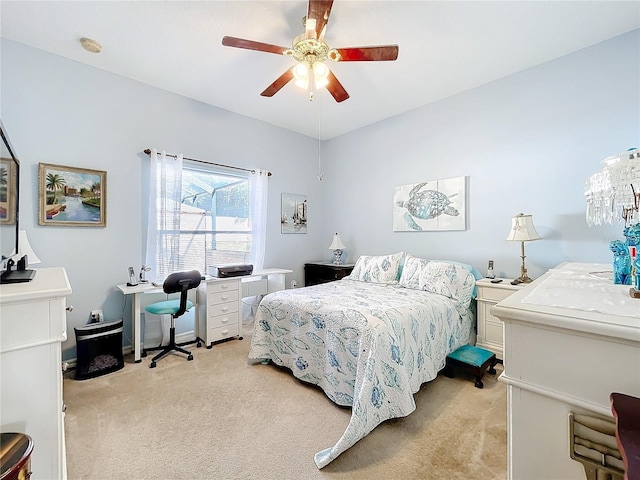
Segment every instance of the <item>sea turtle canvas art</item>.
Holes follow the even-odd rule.
[[[422,231],[445,230],[466,230],[466,176],[447,179],[402,185],[395,188],[393,210],[393,231]]]

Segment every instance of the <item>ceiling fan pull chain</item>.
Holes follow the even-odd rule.
[[[317,108],[318,114],[318,175],[317,177],[320,182],[324,181],[323,180],[323,176],[321,164],[321,142],[320,133],[321,129],[320,122],[321,117],[320,112],[320,100],[319,98],[317,103],[318,107],[318,110]]]

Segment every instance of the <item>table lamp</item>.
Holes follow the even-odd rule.
[[[339,237],[338,233],[335,233],[333,240],[328,249],[333,250],[334,254],[334,259],[333,264],[338,265],[342,263],[341,261],[342,251],[346,248]]]
[[[520,213],[512,218],[512,226],[506,241],[521,241],[521,257],[522,261],[521,270],[521,276],[512,283],[529,283],[533,280],[528,277],[525,262],[525,249],[524,245],[526,241],[538,240],[542,238],[535,229],[532,218],[532,215],[527,215]]]
[[[25,230],[19,230],[18,249],[18,256],[22,259],[26,254],[27,258],[27,265],[40,263],[41,261],[37,256],[31,246],[28,239],[27,234]]]

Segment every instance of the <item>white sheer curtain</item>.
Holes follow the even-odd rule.
[[[268,171],[257,170],[249,176],[250,215],[252,228],[252,241],[253,245],[251,259],[255,270],[262,269],[264,265],[266,238],[267,214]]]
[[[163,150],[159,155],[155,148],[151,150],[150,163],[150,196],[149,200],[146,263],[151,269],[148,278],[156,282],[162,282],[169,274],[179,270],[181,198],[183,155],[178,153],[175,159],[167,157]]]
[[[255,172],[250,175],[249,180],[250,215],[252,232],[252,244],[251,260],[254,270],[259,270],[263,268],[264,264],[266,237],[267,213],[268,172],[256,169]],[[254,309],[260,301],[260,296],[243,298],[243,313],[242,311],[243,324],[250,324],[254,319]]]

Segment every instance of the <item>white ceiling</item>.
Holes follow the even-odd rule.
[[[303,32],[302,19],[307,9],[307,0],[271,1],[0,1],[0,32],[3,37],[246,116],[251,117],[315,138],[331,138],[559,57],[640,27],[640,1],[372,1],[334,0],[325,40],[333,48],[390,44],[399,44],[399,56],[396,62],[360,62],[328,63],[352,98],[339,104],[323,89],[313,102],[292,81],[270,99],[258,94],[294,63],[293,59],[277,55],[221,46],[224,34],[289,47],[294,37]],[[80,37],[93,38],[104,46],[101,54],[92,54],[80,48]]]

